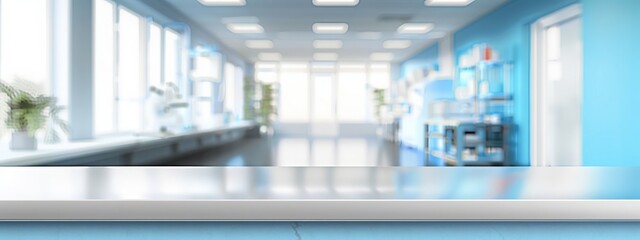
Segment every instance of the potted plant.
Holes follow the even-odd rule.
[[[263,84],[261,90],[261,98],[259,102],[258,114],[260,122],[263,126],[270,127],[274,116],[276,114],[276,110],[274,104],[274,86],[271,84]]]
[[[46,130],[44,137],[44,143],[49,144],[53,144],[60,143],[62,140],[59,133],[59,130],[65,134],[69,134],[69,129],[67,123],[59,116],[60,112],[61,112],[67,109],[62,106],[57,105],[57,99],[53,98],[50,100],[52,101],[48,109],[48,118]]]
[[[377,89],[373,89],[374,107],[374,112],[377,119],[380,124],[382,117],[382,111],[381,113],[382,107],[386,104],[385,101],[385,90],[376,88]]]
[[[37,142],[35,138],[35,133],[44,126],[48,118],[44,114],[45,109],[51,106],[53,99],[42,95],[35,96],[29,93],[12,87],[5,83],[0,81],[0,91],[8,96],[7,103],[9,110],[6,122],[7,127],[14,130],[12,134],[11,144],[10,146],[12,150],[37,150]]]

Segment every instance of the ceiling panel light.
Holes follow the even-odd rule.
[[[394,56],[394,54],[393,53],[377,52],[378,53],[373,53],[370,55],[370,59],[376,61],[389,61],[393,60]]]
[[[411,46],[411,41],[407,40],[388,40],[383,42],[383,47],[387,49],[405,49]]]
[[[338,59],[338,54],[336,53],[314,53],[313,55],[313,59],[317,61],[334,61]]]
[[[317,34],[343,34],[347,32],[348,30],[348,24],[344,23],[314,23],[312,27],[313,28],[313,32]]]
[[[470,4],[476,0],[425,0],[425,5],[428,6],[435,6],[454,7],[461,7],[466,6]]]
[[[313,47],[317,49],[337,49],[342,48],[343,44],[341,40],[315,40],[313,43]]]
[[[359,2],[359,0],[313,0],[313,4],[316,6],[354,6],[358,4]]]
[[[257,49],[270,49],[274,47],[274,45],[272,41],[270,40],[247,40],[245,43],[245,44],[248,48]]]
[[[208,6],[242,6],[246,5],[246,1],[244,0],[197,0],[202,4]]]
[[[258,58],[262,61],[279,61],[282,59],[282,55],[280,53],[270,52],[268,53],[262,53],[258,54]]]
[[[434,27],[434,24],[430,23],[406,23],[398,27],[397,32],[403,34],[422,34],[430,32]]]
[[[263,27],[261,25],[253,23],[233,23],[231,24],[227,24],[227,26],[228,30],[234,33],[243,33],[241,34],[248,33],[263,33],[264,31]]]

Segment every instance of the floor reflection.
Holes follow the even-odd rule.
[[[200,153],[169,162],[168,165],[215,166],[425,166],[424,157],[420,151],[400,146],[391,142],[376,138],[296,138],[278,137],[268,138],[260,138],[246,139],[236,143],[214,148],[208,151]]]

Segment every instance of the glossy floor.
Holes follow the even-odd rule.
[[[166,165],[182,166],[186,165],[193,166],[422,166],[426,165],[423,155],[418,150],[405,147],[377,138],[316,138],[304,137],[294,138],[274,137],[270,138],[264,137],[260,138],[246,139],[240,142],[215,148],[211,150],[170,162]]]

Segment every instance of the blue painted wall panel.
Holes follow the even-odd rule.
[[[406,77],[415,69],[438,69],[438,63],[439,45],[436,43],[420,52],[415,55],[401,64],[401,77]]]
[[[640,67],[640,0],[583,0],[584,72],[583,151],[583,164],[590,166],[640,166],[640,152],[637,138],[640,134]]]

